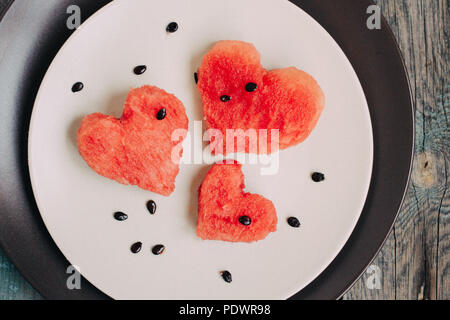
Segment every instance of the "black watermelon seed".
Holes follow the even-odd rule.
[[[224,96],[220,96],[222,97],[220,98],[222,102],[227,102],[231,100],[231,97],[227,95],[222,95]]]
[[[142,244],[141,242],[137,242],[133,244],[130,249],[132,253],[136,254],[140,252],[142,248]]]
[[[156,213],[157,206],[155,202],[156,201],[151,200],[147,202],[147,206],[146,204],[148,210],[152,215]]]
[[[324,174],[318,172],[314,172],[311,176],[313,181],[316,182],[321,182],[325,180],[325,178]]]
[[[173,33],[177,31],[179,26],[178,27],[178,23],[175,22],[171,22],[171,24],[170,22],[166,28],[166,31],[170,33]]]
[[[134,73],[137,75],[141,75],[146,72],[147,68],[147,66],[143,65],[139,65],[141,66],[136,66],[134,69]]]
[[[225,282],[230,283],[232,282],[232,276],[230,272],[228,271],[222,271],[221,274],[222,277]]]
[[[298,228],[302,225],[301,224],[297,218],[295,217],[289,217],[287,221],[290,226],[294,228]]]
[[[157,113],[157,119],[159,120],[163,120],[166,116],[166,110],[167,109],[163,108]]]
[[[198,72],[194,73],[194,79],[196,84],[198,84],[198,73],[196,73]]]
[[[253,83],[252,82],[248,83],[245,87],[246,91],[249,92],[255,92],[253,91],[257,90],[258,87],[256,83]]]
[[[114,218],[119,221],[124,221],[128,219],[128,215],[122,212],[118,212],[114,213]]]
[[[165,246],[160,244],[159,245],[155,245],[152,249],[152,253],[155,255],[161,255],[165,250]]]
[[[84,86],[85,85],[81,82],[79,82],[75,83],[72,87],[72,92],[78,92],[82,90],[83,90]]]
[[[239,218],[239,222],[245,226],[249,226],[250,225],[252,221],[250,217],[248,216],[242,216],[240,217]]]

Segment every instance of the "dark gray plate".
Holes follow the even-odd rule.
[[[30,185],[27,163],[27,136],[30,116],[36,94],[46,71],[59,49],[71,34],[66,25],[68,6],[75,4],[80,6],[83,21],[111,0],[48,0],[44,1],[14,1],[0,23],[0,216],[0,244],[20,271],[44,297],[52,299],[102,299],[109,298],[83,279],[81,290],[68,290],[66,284],[68,262],[57,248],[41,220]],[[335,299],[340,297],[360,276],[382,246],[393,225],[404,196],[410,173],[414,135],[412,102],[406,71],[396,42],[387,24],[383,21],[381,30],[370,30],[366,27],[367,7],[373,3],[368,0],[291,0],[318,21],[334,38],[349,58],[361,81],[369,105],[374,133],[374,165],[371,186],[361,218],[346,245],[336,258],[322,274],[303,290],[291,298],[298,299]]]

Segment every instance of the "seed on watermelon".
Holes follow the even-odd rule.
[[[165,250],[165,246],[160,244],[159,245],[155,245],[152,249],[152,253],[155,255],[161,255]]]
[[[133,244],[130,249],[132,253],[136,254],[140,252],[142,248],[142,242],[137,242]]]
[[[196,84],[198,84],[198,74],[196,71],[194,74],[194,79]]]
[[[76,82],[72,87],[72,92],[74,92],[75,93],[80,91],[83,90],[84,86],[85,85],[81,82]]]
[[[227,95],[222,95],[224,96],[220,96],[222,97],[220,98],[222,102],[227,102],[231,100],[231,97]]]
[[[258,87],[256,83],[253,83],[252,82],[248,83],[245,87],[246,91],[249,92],[255,92],[253,91],[257,90]]]
[[[119,221],[124,221],[128,219],[128,215],[122,212],[118,212],[114,213],[114,218]]]
[[[240,217],[239,218],[239,222],[245,226],[249,226],[250,225],[252,221],[250,217],[246,216],[242,216]]]
[[[222,277],[225,282],[230,283],[232,282],[232,276],[230,272],[228,271],[222,271],[221,274]]]
[[[147,68],[145,65],[139,65],[141,66],[136,66],[134,69],[134,73],[137,75],[141,75],[146,72]]]
[[[323,173],[315,172],[314,172],[311,177],[314,182],[321,182],[325,180],[325,175]]]
[[[166,110],[167,109],[163,108],[157,113],[157,119],[159,120],[163,120],[166,116]]]
[[[146,205],[148,210],[152,215],[156,213],[157,206],[155,201],[151,200],[149,201],[148,201]]]
[[[294,228],[299,228],[301,225],[299,220],[295,217],[289,217],[287,221],[290,226]]]
[[[173,33],[177,31],[179,26],[178,27],[178,23],[175,22],[171,22],[171,24],[170,22],[166,28],[166,31],[170,33]]]

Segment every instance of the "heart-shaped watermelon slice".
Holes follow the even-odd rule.
[[[276,231],[277,223],[277,217],[275,208],[272,202],[260,195],[243,192],[245,187],[244,180],[244,175],[241,169],[242,165],[236,162],[230,163],[225,162],[214,165],[207,174],[199,189],[198,204],[198,211],[197,234],[200,238],[207,240],[219,240],[233,242],[251,242],[264,239],[270,233]]]
[[[324,108],[325,102],[324,93],[313,77],[306,73],[293,67],[278,70],[268,71],[261,66],[260,55],[253,45],[245,42],[237,41],[222,41],[215,44],[209,52],[204,56],[203,61],[198,73],[198,89],[202,97],[204,114],[208,129],[218,131],[221,135],[211,134],[211,147],[213,153],[226,154],[235,152],[258,153],[272,153],[301,143],[308,137],[315,127]]]
[[[172,133],[178,129],[183,129],[179,132],[187,133],[188,119],[183,104],[173,95],[153,86],[145,86],[140,88],[131,90],[126,101],[122,117],[119,119],[99,113],[88,115],[83,119],[78,132],[78,148],[81,155],[90,167],[96,172],[101,175],[126,185],[135,185],[147,190],[166,196],[170,195],[175,190],[175,180],[179,170],[179,162],[182,155],[182,149],[181,144],[186,135],[179,134],[177,139],[172,139]],[[178,151],[174,155],[174,149]]]

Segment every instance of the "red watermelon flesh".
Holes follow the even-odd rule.
[[[271,232],[275,232],[277,225],[277,217],[275,208],[272,202],[260,195],[247,193],[242,190],[245,188],[244,179],[244,175],[241,169],[242,165],[236,162],[230,164],[220,163],[213,166],[207,174],[199,189],[197,235],[204,240],[219,240],[233,242],[251,242],[264,239]],[[248,216],[251,220],[251,224],[246,226],[239,221],[239,217]]]
[[[306,73],[293,67],[278,70],[268,71],[261,66],[259,53],[252,44],[239,41],[222,41],[215,44],[205,56],[198,73],[198,89],[202,97],[203,108],[208,129],[218,129],[222,134],[222,139],[213,135],[211,141],[212,152],[226,154],[235,152],[258,153],[270,153],[296,145],[304,141],[316,126],[325,104],[324,93],[313,77]],[[248,139],[241,146],[233,136],[227,139],[226,134],[226,129],[243,129],[235,134],[239,137],[244,138],[249,134],[248,129],[255,129],[257,140],[250,144]],[[259,138],[259,129],[268,129],[267,151],[263,147],[267,142]],[[279,130],[279,145],[276,144],[276,135],[272,146],[271,140],[273,128]],[[249,92],[246,88],[248,83],[253,83],[257,86],[256,90]],[[231,100],[223,102],[221,98],[229,96]],[[234,139],[234,148],[230,141]],[[214,145],[219,148],[214,150]]]
[[[166,196],[170,195],[175,190],[175,180],[179,170],[179,163],[182,153],[181,143],[186,135],[175,141],[171,140],[174,130],[183,129],[187,134],[188,120],[183,104],[174,96],[157,87],[145,86],[140,88],[131,90],[126,101],[122,117],[119,119],[99,113],[88,115],[83,119],[78,132],[78,148],[81,155],[90,167],[96,172],[101,175],[126,185],[135,185],[147,190]],[[166,112],[164,119],[158,120],[157,115],[164,108]],[[172,150],[179,150],[178,154],[172,155]]]

